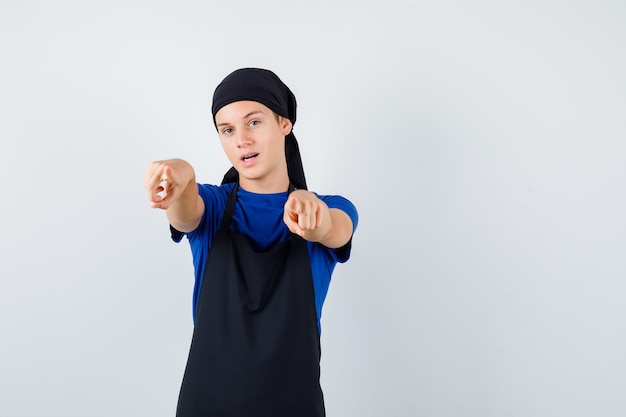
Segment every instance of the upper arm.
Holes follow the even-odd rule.
[[[188,223],[178,221],[176,224],[170,222],[170,228],[174,230],[172,237],[175,241],[179,241],[185,234],[191,240],[195,238],[199,230],[204,230],[201,232],[211,236],[220,226],[227,199],[231,189],[229,186],[221,187],[209,184],[197,184],[197,196],[200,201],[196,200],[196,207],[194,210],[195,215],[190,219]],[[172,218],[172,222],[178,220]],[[184,230],[177,229],[179,227],[183,228]]]
[[[338,249],[344,246],[350,241],[358,223],[358,213],[355,206],[348,200],[340,196],[319,196],[328,206],[330,211],[332,226],[331,232],[328,240],[326,239],[321,243],[330,248]]]
[[[336,249],[341,247],[348,243],[352,236],[353,230],[353,226],[351,218],[343,210],[336,208],[330,208],[330,214],[332,227],[327,237],[320,242],[325,246],[331,248]]]

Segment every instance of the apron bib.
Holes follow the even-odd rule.
[[[265,252],[256,252],[246,236],[230,231],[230,225],[235,206],[238,185],[234,185],[220,229],[216,234],[207,260],[198,303],[192,341],[178,401],[177,417],[325,417],[323,397],[319,383],[320,369],[320,347],[309,254],[304,240],[295,235]]]

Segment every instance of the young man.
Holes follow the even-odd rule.
[[[146,173],[145,184],[152,207],[166,210],[173,239],[178,242],[186,235],[191,247],[195,271],[195,285],[193,299],[194,333],[178,402],[177,417],[228,417],[319,417],[325,415],[322,391],[319,384],[320,338],[320,315],[335,263],[347,261],[350,255],[351,241],[358,219],[356,208],[342,196],[320,196],[308,191],[296,139],[292,132],[296,117],[296,100],[289,88],[271,71],[246,67],[228,75],[215,90],[212,109],[213,118],[223,148],[233,166],[226,174],[220,186],[196,183],[194,170],[186,161],[175,159],[153,162]]]

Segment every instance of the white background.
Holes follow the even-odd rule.
[[[133,416],[173,416],[191,335],[192,263],[188,245],[171,243],[164,213],[150,209],[143,187],[143,174],[151,160],[180,156],[194,164],[200,182],[217,183],[228,167],[209,115],[213,89],[230,71],[247,65],[272,69],[293,89],[300,106],[294,132],[299,139],[310,189],[323,194],[343,194],[356,204],[361,215],[350,262],[337,267],[322,318],[322,380],[329,417],[429,416],[626,416],[626,44],[626,3],[619,1],[323,1],[11,1],[0,1],[0,257],[0,416]]]

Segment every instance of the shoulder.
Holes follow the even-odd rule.
[[[346,213],[350,218],[352,222],[352,234],[356,231],[359,219],[358,212],[355,206],[351,201],[344,197],[339,195],[322,195],[316,194],[330,209],[338,209]],[[352,237],[349,242],[341,248],[333,249],[328,249],[330,255],[334,261],[342,263],[346,262],[350,258],[352,243]]]
[[[218,185],[208,184],[202,184],[198,183],[198,194],[203,200],[205,208],[200,222],[197,228],[193,231],[187,234],[191,241],[199,238],[204,239],[204,235],[213,233],[220,221],[224,211],[228,197],[233,188],[233,184]]]
[[[198,192],[205,202],[210,202],[214,200],[223,200],[227,199],[234,185],[234,184],[217,185],[209,184],[202,184],[198,183]]]

